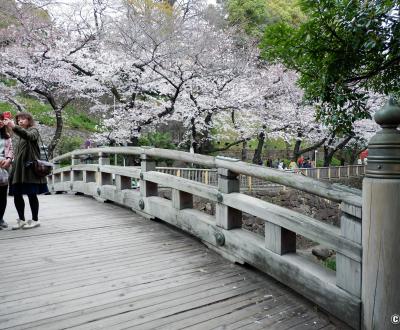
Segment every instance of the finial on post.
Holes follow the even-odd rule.
[[[366,172],[366,177],[388,179],[400,178],[400,131],[396,129],[400,124],[400,105],[395,99],[391,97],[386,105],[379,111],[375,115],[374,120],[383,128],[375,136],[371,138],[368,148],[368,160]]]

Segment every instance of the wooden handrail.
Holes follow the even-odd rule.
[[[56,157],[51,161],[58,162],[64,159],[74,158],[80,155],[103,155],[114,154],[137,155],[145,155],[151,157],[163,158],[201,165],[212,168],[224,168],[238,174],[247,175],[283,185],[310,193],[336,202],[345,202],[360,207],[362,203],[360,196],[355,195],[351,193],[335,189],[330,183],[318,181],[307,177],[301,177],[293,173],[282,172],[282,171],[248,163],[234,159],[219,156],[215,157],[173,150],[154,148],[132,147],[106,147],[104,148],[81,149]]]

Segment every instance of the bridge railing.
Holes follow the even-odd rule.
[[[321,180],[326,180],[346,178],[357,177],[363,176],[365,173],[365,165],[347,165],[345,166],[324,167],[308,168],[302,168],[297,171],[299,171],[306,176],[316,179]]]
[[[55,169],[48,182],[53,192],[69,191],[93,196],[101,200],[109,200],[132,209],[146,216],[161,219],[198,237],[211,248],[234,261],[251,264],[302,294],[354,328],[360,328],[361,267],[362,257],[361,234],[361,214],[362,202],[360,196],[342,187],[296,174],[245,163],[237,160],[223,157],[214,157],[171,150],[152,148],[126,147],[102,148],[79,150],[54,158],[54,162],[71,159],[71,165]],[[239,175],[262,181],[272,182],[322,197],[340,204],[341,216],[340,228],[322,222],[310,217],[241,193]],[[296,235],[300,235],[336,251],[336,272],[326,268],[307,259],[296,253]],[[158,157],[186,162],[210,168],[208,175],[208,184],[195,181],[173,172],[161,173],[156,171],[154,157]],[[242,212],[261,218],[265,224],[265,237],[242,229]],[[141,167],[110,166],[108,156],[114,154],[141,155]],[[193,208],[193,196],[198,196],[216,203],[215,217]],[[80,164],[79,156],[89,154],[99,157],[98,164]],[[172,199],[168,200],[158,196],[158,186],[170,187]],[[140,180],[140,189],[132,189],[132,179]],[[217,186],[210,185],[213,175],[217,175]]]

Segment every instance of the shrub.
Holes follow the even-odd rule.
[[[173,144],[171,134],[167,132],[163,133],[164,132],[151,132],[144,135],[142,135],[139,140],[139,145],[142,146],[150,146],[158,148],[169,149],[176,149],[176,146]],[[155,158],[156,163],[158,164],[162,162],[165,162],[167,166],[171,166],[173,164],[173,160],[162,159],[160,158]]]
[[[63,154],[70,152],[74,150],[79,149],[81,148],[85,140],[81,137],[73,137],[63,136],[60,140],[58,144],[56,149],[56,153],[60,155]]]

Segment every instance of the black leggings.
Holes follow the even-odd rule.
[[[38,219],[39,206],[39,202],[36,194],[29,194],[28,197],[31,210],[32,214],[32,220],[37,221]],[[25,203],[22,195],[14,195],[14,203],[20,220],[25,220],[24,210],[25,208]]]
[[[0,186],[0,220],[2,220],[3,219],[7,204],[7,193],[8,187],[7,185],[5,186]]]

